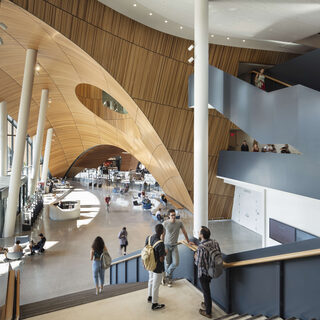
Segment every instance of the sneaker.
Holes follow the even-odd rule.
[[[103,288],[99,288],[99,294],[101,294],[103,290]]]
[[[166,285],[167,281],[167,277],[165,276],[164,275],[161,281],[161,284],[164,285]]]
[[[172,279],[168,279],[167,285],[168,287],[172,287],[173,282]]]
[[[203,316],[207,318],[208,318],[212,319],[212,315],[211,314],[207,314],[205,310],[201,309],[199,309],[199,313]]]
[[[152,296],[150,296],[147,298],[147,302],[150,303],[152,302]]]
[[[205,302],[201,302],[201,308],[205,310],[206,310]]]
[[[99,290],[97,288],[96,290],[96,295],[100,294],[99,293]]]
[[[162,309],[166,306],[163,304],[154,303],[153,305],[152,303],[152,310],[157,310]]]

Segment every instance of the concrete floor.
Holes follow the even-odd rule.
[[[47,239],[45,255],[25,256],[21,270],[21,305],[84,290],[94,287],[91,272],[91,262],[89,258],[90,247],[95,237],[99,235],[103,237],[113,259],[120,256],[118,234],[123,226],[127,226],[129,243],[128,253],[141,249],[147,236],[151,234],[156,223],[148,211],[143,211],[141,207],[133,207],[132,202],[132,196],[137,194],[136,190],[124,195],[111,193],[111,187],[104,187],[100,189],[93,189],[75,182],[76,189],[66,197],[66,200],[81,200],[81,219],[69,221],[53,221],[49,219],[47,209],[43,213],[30,233],[32,239],[37,239],[38,233],[43,232]],[[213,235],[220,243],[221,248],[224,253],[232,253],[261,247],[261,236],[231,221],[216,221],[208,223]],[[192,235],[193,220],[192,215],[182,211],[181,216],[189,235]],[[109,212],[107,212],[104,202],[105,194],[111,194],[112,198]],[[13,245],[13,239],[0,239],[0,245]],[[106,284],[110,274],[106,271]],[[12,263],[12,267],[19,267],[17,263]]]
[[[41,320],[62,319],[66,320],[95,318],[96,319],[112,319],[133,320],[150,319],[187,320],[205,319],[199,313],[200,304],[203,299],[203,294],[186,280],[181,280],[176,282],[172,288],[161,286],[159,293],[159,303],[163,303],[167,306],[164,309],[156,311],[151,311],[151,305],[146,301],[147,295],[147,289],[137,291],[127,294],[74,307],[30,318],[28,319]],[[214,319],[226,314],[213,304],[213,313]]]

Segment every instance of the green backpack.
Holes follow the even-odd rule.
[[[160,240],[158,241],[152,246],[150,242],[151,238],[151,236],[149,236],[148,243],[142,250],[141,253],[141,258],[145,269],[149,271],[154,271],[156,268],[157,264],[155,260],[154,248],[157,247],[155,246],[164,240]]]

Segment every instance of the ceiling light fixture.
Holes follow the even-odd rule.
[[[150,11],[149,16],[152,16],[154,14],[151,12]]]
[[[0,28],[4,29],[2,30],[7,30],[7,25],[2,22],[0,22]]]
[[[180,26],[180,30],[184,29],[183,28],[183,26]]]
[[[37,63],[35,69],[38,73],[41,69],[41,67],[39,63]]]
[[[192,63],[194,60],[193,56],[192,58],[191,56],[188,60],[189,63]]]
[[[168,23],[168,20],[163,21],[166,23]]]
[[[132,5],[135,7],[138,5],[135,3]]]
[[[192,51],[194,49],[194,45],[192,44],[188,47],[188,51]]]
[[[230,37],[227,37],[227,40],[230,40]]]
[[[211,38],[215,37],[213,36],[215,35],[211,34]]]
[[[243,38],[242,42],[246,42],[245,38],[244,40]]]
[[[48,100],[49,105],[50,104],[52,103],[52,99],[50,97]]]

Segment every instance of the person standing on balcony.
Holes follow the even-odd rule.
[[[257,141],[254,141],[252,149],[252,152],[259,152],[259,147]]]
[[[249,151],[249,147],[246,140],[243,140],[241,147],[241,151],[249,152],[247,151]]]
[[[265,78],[264,71],[265,71],[262,67],[259,72],[259,73],[256,74],[255,79],[255,86],[263,90],[265,90]]]
[[[118,236],[118,237],[120,241],[120,249],[122,254],[122,248],[123,250],[124,248],[124,252],[123,254],[126,255],[126,250],[128,243],[128,238],[127,240],[128,234],[128,233],[126,229],[126,227],[123,227]]]
[[[165,231],[165,236],[164,240],[166,251],[166,265],[165,263],[166,274],[163,280],[163,284],[167,283],[168,287],[172,287],[172,278],[174,270],[178,267],[179,263],[179,254],[177,245],[180,229],[184,235],[186,240],[190,245],[194,243],[190,242],[186,231],[182,222],[176,220],[176,213],[174,209],[168,210],[169,220],[166,220],[163,224]]]

